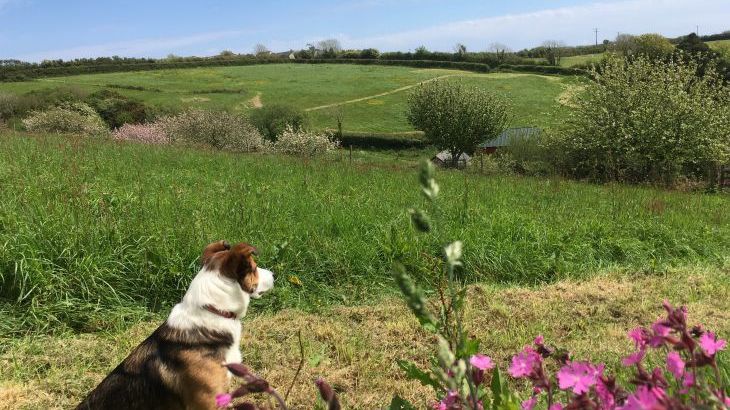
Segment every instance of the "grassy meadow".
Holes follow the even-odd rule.
[[[530,74],[475,74],[463,71],[439,69],[416,69],[408,67],[370,66],[339,64],[271,64],[253,66],[200,68],[82,75],[41,79],[15,83],[0,83],[0,91],[21,94],[45,88],[72,87],[88,92],[110,87],[123,94],[168,109],[194,107],[245,113],[254,108],[254,101],[264,104],[283,103],[306,109],[342,103],[345,131],[376,132],[383,133],[413,131],[404,114],[408,88],[424,81],[440,77],[449,78],[465,77],[471,82],[504,95],[512,101],[515,108],[512,125],[548,127],[559,123],[568,112],[558,102],[558,97],[571,84],[578,80],[570,77],[546,76]],[[312,127],[317,129],[336,128],[332,107],[309,111]],[[351,103],[346,102],[389,92],[389,94]]]
[[[395,157],[356,151],[353,165],[341,153],[309,162],[274,155],[240,155],[175,147],[159,147],[109,142],[77,137],[4,135],[0,150],[0,280],[0,334],[6,337],[32,331],[93,331],[123,327],[152,312],[164,312],[177,301],[194,273],[202,246],[214,240],[248,241],[261,249],[260,264],[280,273],[279,287],[263,303],[265,311],[296,307],[310,310],[333,304],[355,305],[395,291],[390,276],[390,261],[397,254],[422,271],[420,281],[432,281],[433,261],[422,257],[440,246],[417,237],[409,226],[406,208],[421,205],[416,179],[418,151]],[[529,285],[589,277],[607,271],[621,271],[640,276],[659,273],[670,267],[692,266],[727,267],[730,238],[729,198],[724,195],[703,195],[615,185],[599,186],[561,180],[442,172],[438,177],[443,189],[440,212],[445,219],[436,236],[441,243],[458,238],[466,242],[466,281]]]

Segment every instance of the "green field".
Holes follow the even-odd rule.
[[[252,109],[252,100],[258,95],[262,104],[284,103],[305,109],[366,98],[362,101],[343,104],[345,131],[393,132],[412,131],[412,127],[407,123],[404,113],[408,89],[402,89],[436,77],[465,78],[470,82],[499,93],[510,99],[514,107],[512,126],[533,126],[546,127],[558,125],[565,117],[566,111],[556,100],[569,84],[576,82],[575,78],[526,74],[476,74],[453,70],[351,65],[274,64],[253,66],[201,68],[83,75],[42,79],[25,82],[0,84],[0,92],[24,93],[38,89],[65,86],[76,87],[89,92],[109,86],[124,94],[156,105],[170,108],[195,107],[242,112]],[[337,128],[330,108],[310,111],[311,124],[315,129]],[[379,97],[367,98],[390,92],[394,93]]]
[[[434,246],[411,233],[405,209],[422,204],[416,182],[416,160],[420,154],[374,154],[356,152],[352,167],[342,154],[305,163],[293,158],[258,154],[238,155],[172,147],[153,147],[80,138],[4,136],[0,150],[0,313],[0,331],[6,335],[33,330],[60,331],[67,329],[90,331],[113,327],[171,306],[188,284],[203,245],[213,240],[248,241],[261,248],[261,265],[271,267],[286,277],[266,304],[271,310],[286,307],[315,308],[330,304],[356,304],[393,291],[389,273],[391,255],[401,254],[416,267],[423,263],[421,254]],[[539,179],[444,172],[439,175],[443,198],[440,208],[445,220],[437,235],[441,241],[460,239],[466,242],[467,281],[513,284],[538,284],[568,278],[585,278],[610,269],[650,275],[671,266],[698,265],[721,267],[728,263],[730,236],[730,200],[727,196],[668,192],[641,187],[597,186],[554,179]],[[391,242],[392,234],[399,240],[395,249]],[[431,280],[425,267],[423,281]]]

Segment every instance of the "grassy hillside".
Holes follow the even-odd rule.
[[[0,135],[0,149],[0,332],[0,336],[35,330],[62,332],[66,329],[89,331],[111,328],[169,308],[190,282],[202,247],[212,240],[249,241],[261,249],[260,264],[280,273],[279,287],[264,303],[269,310],[290,307],[314,309],[331,304],[356,304],[394,292],[388,268],[393,254],[399,254],[424,273],[421,281],[430,282],[433,263],[423,256],[437,251],[438,245],[412,234],[405,209],[420,203],[413,156],[381,160],[371,154],[356,153],[353,167],[339,155],[304,163],[294,158],[263,155],[237,155],[171,147],[154,147],[57,136],[45,137]],[[728,266],[730,234],[730,200],[727,196],[666,192],[642,187],[600,186],[564,181],[442,172],[437,177],[442,186],[441,211],[445,219],[438,232],[439,242],[456,239],[465,241],[465,264],[470,274],[464,280],[511,284],[537,284],[569,278],[586,278],[609,269],[649,276],[676,265]]]
[[[575,81],[571,78],[523,74],[489,74],[475,75],[464,71],[399,67],[365,66],[342,64],[336,65],[277,64],[253,66],[201,68],[84,75],[42,79],[25,82],[0,84],[0,92],[24,93],[38,89],[63,86],[77,87],[90,92],[105,87],[111,87],[122,93],[156,105],[175,108],[187,106],[247,112],[259,101],[264,105],[275,103],[285,103],[306,109],[366,98],[359,102],[343,104],[345,131],[401,132],[413,130],[403,115],[408,88],[422,81],[440,77],[467,77],[478,85],[503,93],[512,99],[516,109],[513,126],[549,126],[561,120],[565,113],[556,101],[565,84]],[[332,116],[332,108],[311,110],[312,124],[315,128],[336,128],[336,123]],[[378,98],[372,97],[384,93],[391,93]]]

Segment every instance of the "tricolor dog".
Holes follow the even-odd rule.
[[[202,256],[202,267],[191,283],[181,302],[176,305],[165,322],[144,341],[93,390],[76,409],[166,409],[216,409],[215,395],[227,391],[229,373],[222,363],[241,362],[239,347],[242,327],[240,320],[246,313],[251,297],[256,298],[273,287],[274,278],[272,272],[258,267],[253,259],[256,249],[249,244],[240,243],[232,247],[224,240],[207,245]]]

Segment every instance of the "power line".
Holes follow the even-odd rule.
[[[595,44],[597,47],[598,43],[598,32],[599,32],[598,28],[594,28],[593,30],[595,34]]]

